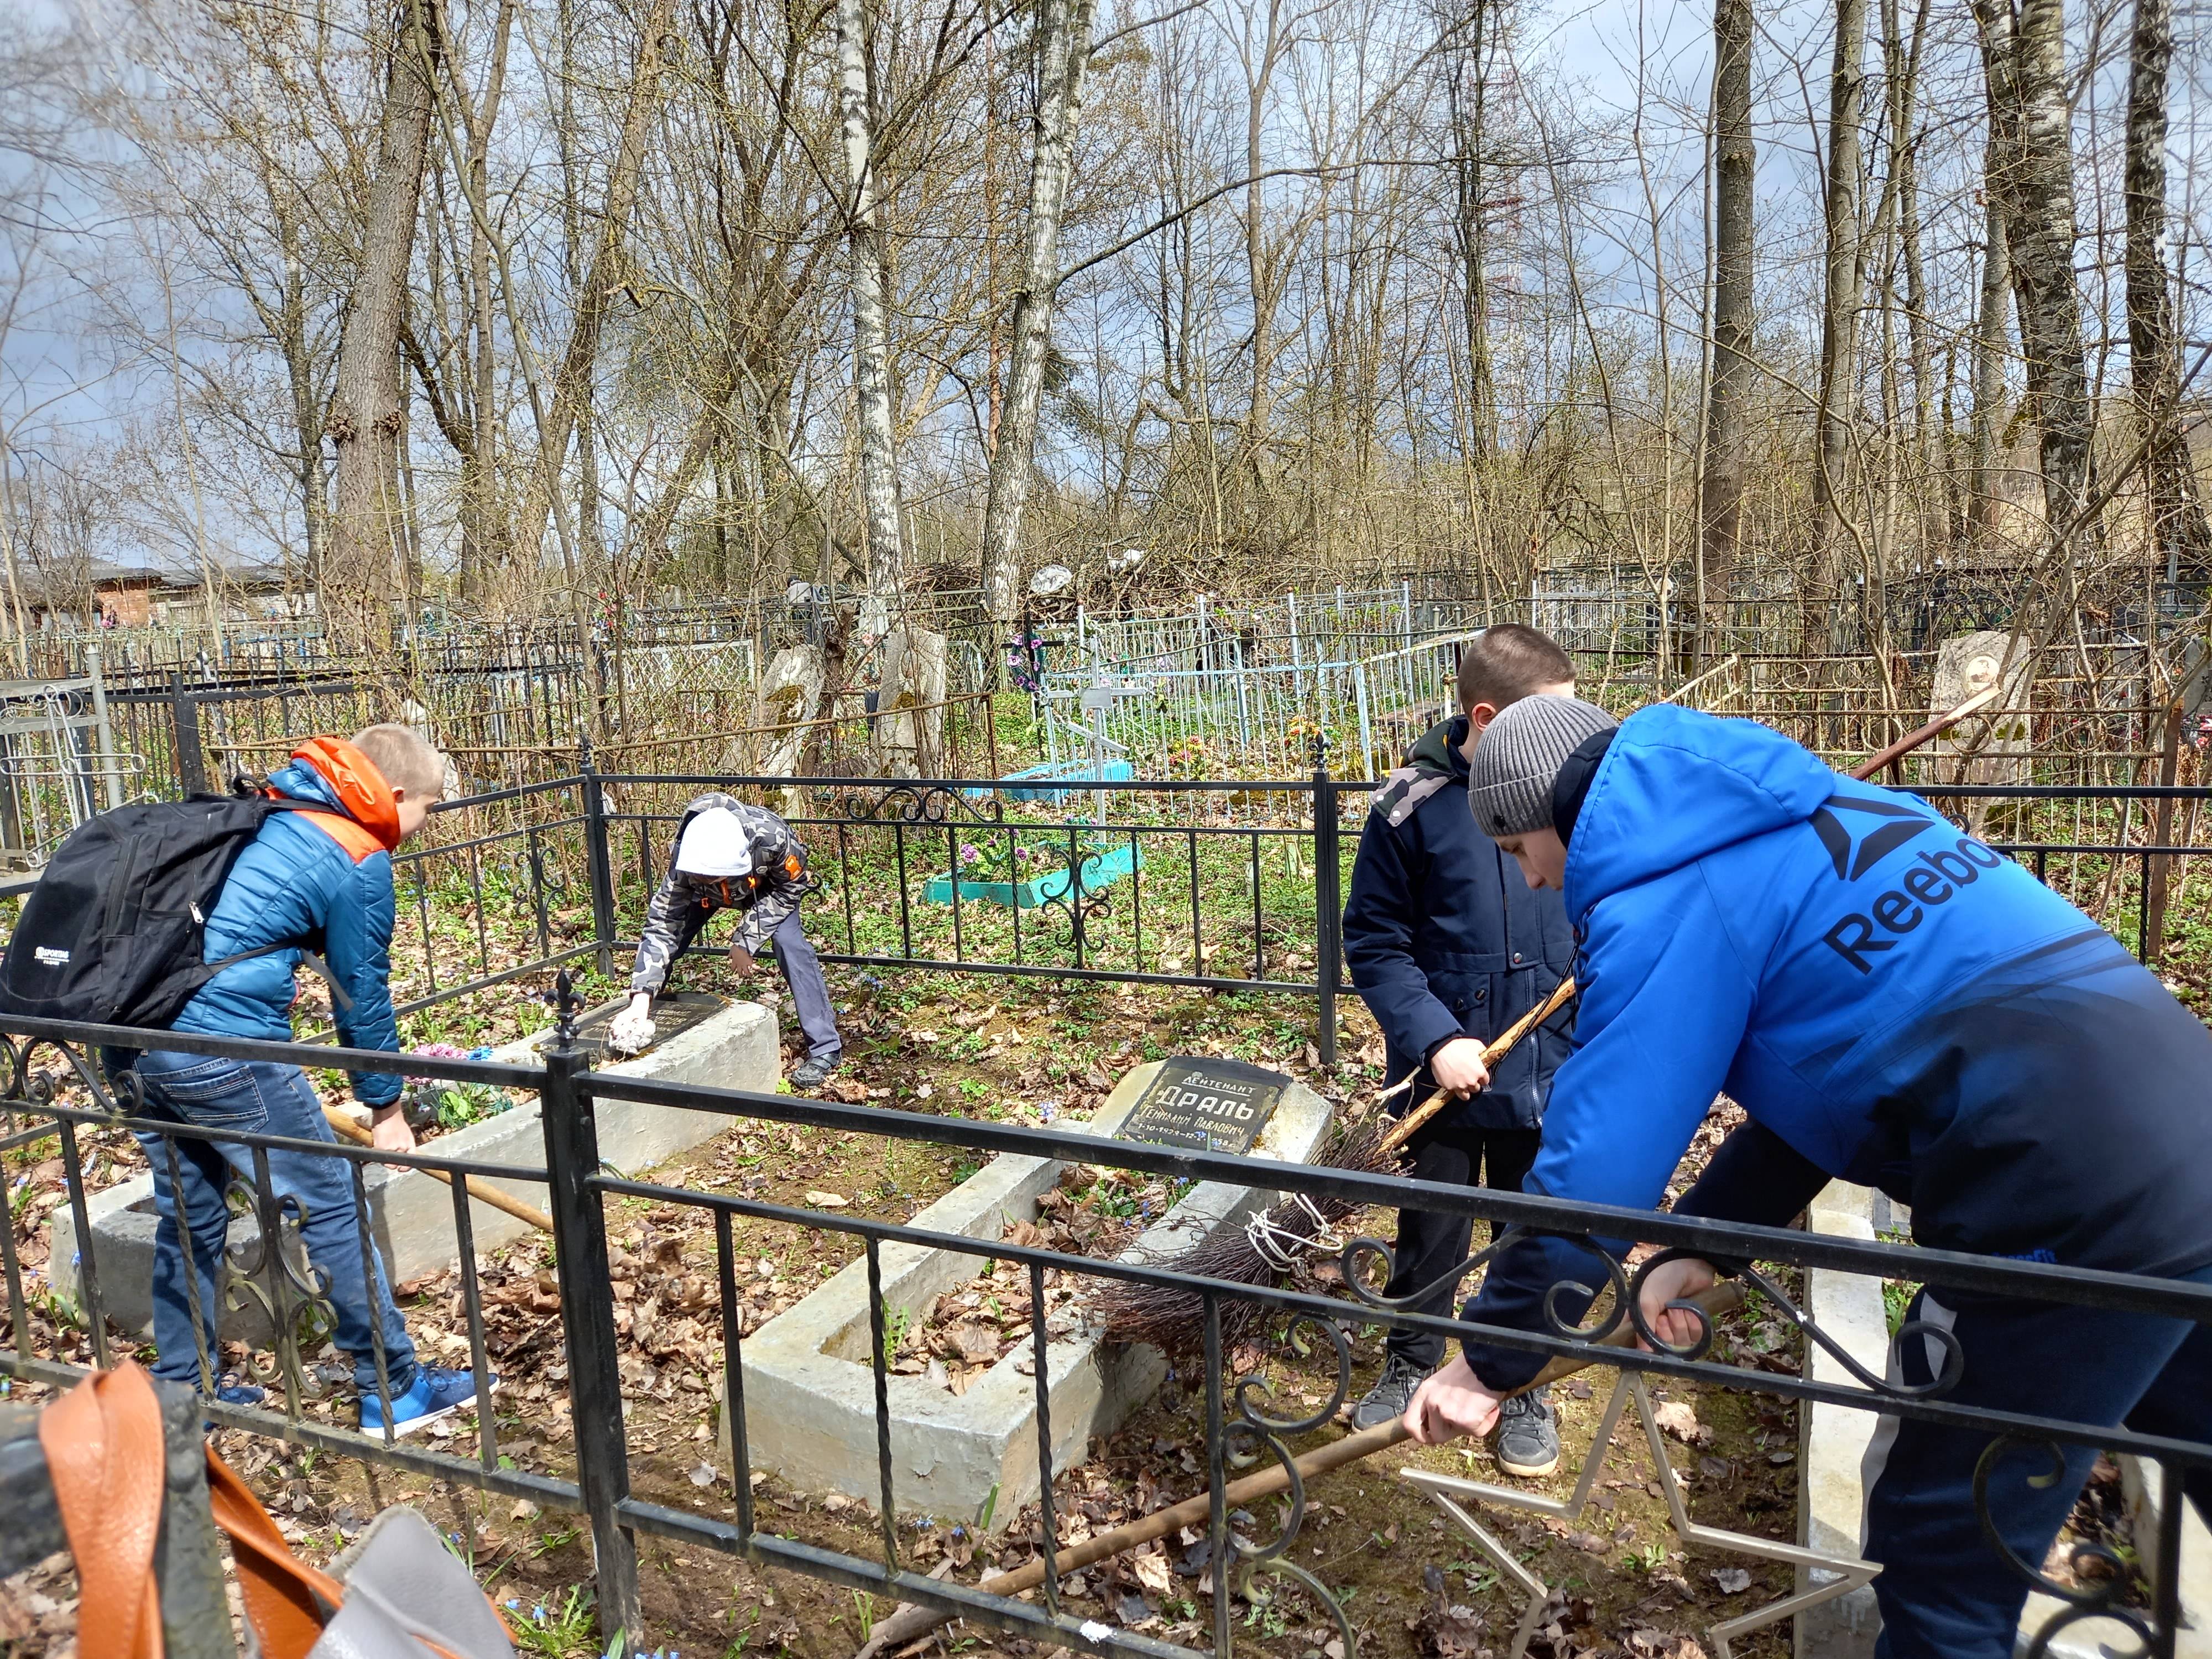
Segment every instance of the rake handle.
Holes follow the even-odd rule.
[[[1202,1492],[1145,1517],[1054,1552],[1054,1565],[1063,1575],[1156,1540],[1210,1517],[1211,1494]],[[1293,1465],[1302,1483],[1399,1444],[1408,1437],[1401,1417],[1348,1435],[1297,1457]],[[927,1632],[951,1617],[926,1607],[908,1605],[876,1626],[863,1656],[880,1653]],[[1279,1464],[1227,1486],[1223,1497],[1224,1510],[1285,1492],[1290,1485],[1290,1471]],[[1042,1556],[1022,1566],[985,1578],[978,1588],[992,1595],[1012,1595],[1038,1588],[1046,1576]],[[1740,1306],[1743,1292],[1734,1281],[1724,1281],[1687,1298],[1714,1319]],[[1558,1355],[1529,1382],[1509,1393],[1509,1398],[1559,1381],[1596,1362]],[[1638,1340],[1633,1323],[1625,1322],[1595,1346],[1613,1348],[1632,1347]]]
[[[464,1176],[465,1189],[471,1197],[550,1235],[555,1229],[550,1216],[472,1175]],[[334,1109],[324,1106],[325,1120],[341,1135],[360,1146],[374,1145],[371,1133]],[[450,1187],[453,1176],[447,1171],[424,1168],[420,1171]]]

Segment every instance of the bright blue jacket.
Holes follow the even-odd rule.
[[[390,948],[396,913],[392,858],[375,826],[352,836],[352,849],[304,812],[273,811],[234,866],[204,929],[204,961],[281,943],[292,945],[231,965],[209,980],[185,1006],[170,1029],[203,1034],[290,1041],[296,971],[305,947],[323,956],[335,983],[337,1031],[344,1046],[396,1052],[399,1046],[389,987]],[[295,760],[270,775],[270,786],[280,796],[358,823],[358,813],[331,781],[306,760]],[[383,1106],[398,1097],[403,1080],[394,1075],[355,1074],[354,1094],[365,1105]]]
[[[2014,861],[1963,834],[1917,798],[1841,778],[1797,744],[1762,726],[1660,705],[1630,717],[1596,769],[1569,842],[1565,899],[1580,944],[1577,1050],[1556,1074],[1530,1193],[1652,1210],[1717,1093],[1725,1091],[1753,1120],[1729,1144],[1779,1143],[1782,1164],[1882,1188],[1911,1206],[1917,1241],[1935,1247],[2165,1276],[2212,1264],[2212,1035],[2106,933]],[[1512,1328],[1543,1329],[1542,1292],[1562,1279],[1595,1283],[1587,1252],[1559,1240],[1528,1240],[1495,1262],[1467,1317]],[[1719,1158],[1678,1209],[1741,1220],[1786,1220],[1739,1159]],[[1486,1383],[1510,1387],[1533,1374],[1542,1357],[1470,1343],[1468,1358]],[[1784,1200],[1792,1215],[1810,1194],[1799,1188]]]

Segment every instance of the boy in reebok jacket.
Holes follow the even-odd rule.
[[[1582,945],[1577,1049],[1557,1075],[1531,1193],[1651,1210],[1717,1093],[1723,1090],[1749,1113],[1676,1211],[1774,1226],[1787,1224],[1831,1177],[1876,1186],[1911,1206],[1916,1240],[1926,1247],[2212,1284],[2211,1034],[2110,935],[2012,860],[1966,836],[1919,799],[1840,777],[1797,744],[1761,726],[1663,706],[1641,710],[1620,726],[1589,704],[1535,697],[1500,716],[1474,757],[1469,797],[1474,815],[1539,884],[1562,890]],[[2212,1440],[2212,1322],[1948,1290],[1919,1296],[1910,1317],[1951,1331],[1964,1359],[1945,1402]],[[1972,1488],[1990,1435],[1886,1419],[1866,1517],[1887,1659],[2008,1659],[2028,1583],[1983,1538]],[[2064,1479],[2050,1481],[2041,1448],[2014,1448],[1994,1466],[1988,1490],[1990,1522],[2022,1560],[2039,1564],[2087,1475],[2093,1452],[2069,1447]],[[1474,1341],[1413,1401],[1407,1426],[1426,1443],[1486,1428],[1498,1394],[1532,1375],[1540,1356]],[[1466,1317],[1504,1328],[1543,1329],[1543,1294],[1562,1279],[1597,1284],[1583,1246],[1536,1237],[1495,1262]],[[1666,1340],[1694,1336],[1664,1304],[1713,1282],[1710,1263],[1676,1260],[1647,1280],[1644,1307]],[[1896,1353],[1907,1384],[1932,1382],[1941,1346],[1908,1341]],[[2212,1481],[2191,1471],[2187,1488],[2201,1509],[2212,1500]],[[1559,1316],[1577,1320],[1589,1298],[1561,1292]]]
[[[346,741],[313,738],[269,779],[272,793],[299,808],[273,812],[237,859],[204,927],[204,961],[283,945],[231,965],[206,981],[171,1024],[175,1032],[291,1042],[296,971],[306,950],[319,949],[326,960],[339,1038],[345,1047],[397,1052],[399,1048],[389,988],[390,946],[396,909],[391,854],[423,823],[444,786],[444,759],[403,725],[376,725]],[[305,1215],[301,1234],[311,1264],[326,1277],[338,1345],[352,1358],[363,1429],[409,1433],[474,1401],[472,1374],[419,1363],[379,1259],[368,1279],[346,1161],[271,1150],[267,1161],[276,1196],[297,1198]],[[217,1279],[230,1220],[225,1196],[233,1170],[252,1180],[252,1151],[241,1145],[141,1135],[154,1180],[159,1218],[152,1293],[157,1376],[209,1387],[228,1404],[258,1404],[261,1389],[216,1379]],[[155,1049],[110,1056],[136,1069],[149,1112],[198,1126],[336,1142],[314,1090],[298,1066]],[[355,1097],[373,1109],[373,1142],[386,1151],[411,1152],[416,1143],[402,1112],[402,1079],[380,1073],[353,1077]],[[393,1405],[379,1392],[374,1334],[380,1333]],[[174,1146],[178,1180],[173,1182],[167,1147]]]
[[[1358,847],[1342,926],[1350,976],[1385,1036],[1387,1081],[1416,1075],[1401,1109],[1443,1086],[1456,1097],[1409,1142],[1411,1174],[1422,1180],[1517,1191],[1536,1155],[1550,1076],[1567,1054],[1572,1014],[1564,1011],[1487,1074],[1480,1060],[1482,1048],[1552,992],[1572,963],[1573,938],[1557,894],[1528,890],[1509,859],[1475,826],[1464,806],[1469,753],[1499,710],[1538,692],[1572,695],[1573,663],[1553,641],[1534,629],[1510,623],[1488,629],[1462,653],[1458,675],[1459,717],[1432,728],[1377,792]],[[1400,1214],[1389,1296],[1401,1297],[1437,1283],[1469,1254],[1468,1218],[1409,1210]],[[1397,1329],[1388,1337],[1382,1377],[1354,1409],[1354,1425],[1364,1428],[1401,1414],[1413,1391],[1443,1357],[1445,1340],[1436,1333]],[[1496,1449],[1500,1468],[1519,1476],[1548,1474],[1559,1459],[1556,1420],[1540,1390],[1510,1403]],[[1448,1316],[1454,1289],[1447,1283],[1416,1310]]]
[[[649,1009],[672,965],[716,910],[736,906],[744,913],[728,949],[736,972],[750,975],[763,943],[772,939],[811,1051],[790,1075],[795,1089],[817,1088],[836,1070],[842,1051],[833,1006],[817,955],[805,937],[799,905],[808,890],[805,848],[778,815],[724,793],[710,793],[693,799],[678,827],[670,871],[651,901],[633,968],[630,1002],[609,1026],[609,1045],[618,1052],[636,1052],[651,1042],[654,1031]]]

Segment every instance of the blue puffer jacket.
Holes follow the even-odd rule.
[[[1362,835],[1343,919],[1345,957],[1352,980],[1385,1036],[1387,1080],[1394,1083],[1420,1066],[1441,1042],[1463,1035],[1490,1042],[1552,992],[1572,964],[1574,942],[1559,894],[1528,890],[1514,865],[1474,824],[1467,797],[1466,719],[1462,716],[1432,729],[1379,789]],[[1445,1127],[1530,1128],[1541,1122],[1552,1074],[1566,1057],[1574,1015],[1565,1010],[1499,1063],[1487,1091],[1446,1107],[1438,1120]]]
[[[301,945],[323,955],[339,993],[337,1024],[341,1041],[348,1047],[397,1052],[399,1047],[389,988],[390,948],[396,912],[391,848],[398,840],[387,793],[380,806],[320,769],[314,747],[271,775],[275,793],[313,810],[275,811],[235,862],[205,928],[204,961],[284,942],[297,945],[234,964],[211,978],[183,1008],[171,1030],[289,1042]],[[356,1074],[353,1092],[364,1105],[384,1106],[398,1097],[403,1080],[393,1075]]]
[[[1569,843],[1565,896],[1581,944],[1577,1050],[1556,1076],[1530,1193],[1653,1209],[1717,1092],[1725,1090],[1753,1120],[1729,1146],[1753,1152],[1763,1139],[1781,1158],[1719,1158],[1680,1208],[1739,1220],[1783,1220],[1811,1195],[1799,1184],[1777,1206],[1747,1174],[1787,1165],[1881,1188],[1911,1205],[1917,1241],[1929,1247],[2173,1276],[2212,1264],[2212,1035],[2111,936],[2018,864],[1960,832],[1917,798],[1841,778],[1798,744],[1757,723],[1655,706],[1624,723],[1595,774]],[[1467,1317],[1509,1328],[1544,1329],[1541,1296],[1558,1280],[1601,1283],[1582,1248],[1532,1239],[1495,1261]],[[1487,1384],[1510,1388],[1534,1373],[1541,1356],[1471,1343],[1468,1358]],[[1577,1317],[1588,1301],[1561,1294],[1561,1316]]]

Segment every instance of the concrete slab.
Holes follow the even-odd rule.
[[[1873,1412],[1816,1403],[1801,1412],[1800,1543],[1826,1554],[1856,1558],[1860,1553],[1863,1504],[1861,1465],[1880,1419]],[[1880,1375],[1885,1367],[1889,1337],[1881,1284],[1865,1276],[1815,1268],[1806,1272],[1805,1294],[1808,1315],[1839,1340],[1860,1364]],[[1863,1587],[1796,1615],[1796,1659],[1871,1659],[1881,1624],[1871,1587]],[[1873,1237],[1875,1194],[1870,1189],[1833,1182],[1816,1199],[1807,1217],[1811,1231],[1871,1240]],[[1810,1348],[1807,1375],[1811,1380],[1856,1387],[1846,1368],[1814,1344]],[[1800,1593],[1817,1587],[1816,1570],[1800,1565],[1796,1586]]]
[[[743,1342],[744,1381],[750,1468],[775,1473],[806,1491],[832,1491],[873,1503],[880,1501],[866,1261],[854,1262]],[[895,1502],[900,1510],[974,1522],[989,1504],[994,1526],[1004,1525],[1039,1489],[1034,1377],[1018,1370],[1030,1351],[1014,1349],[958,1398],[917,1376],[887,1377]],[[1104,1344],[1088,1326],[1057,1316],[1046,1366],[1054,1467],[1064,1468],[1081,1456],[1091,1437],[1110,1432],[1157,1389],[1167,1374],[1164,1357],[1150,1347]],[[1003,1156],[913,1218],[913,1226],[997,1242],[1010,1220],[1035,1218],[1037,1198],[1057,1182],[1062,1161]],[[1271,1196],[1254,1188],[1203,1182],[1131,1246],[1128,1259],[1164,1255],[1244,1219]],[[884,1302],[890,1315],[922,1316],[939,1295],[976,1274],[982,1259],[951,1251],[890,1243],[879,1254]],[[1291,1085],[1252,1155],[1309,1162],[1324,1141],[1334,1115],[1328,1103],[1301,1085]],[[1088,1125],[1066,1125],[1069,1162],[1085,1159],[1085,1141],[1111,1137],[1159,1068],[1153,1061],[1124,1077]],[[725,1469],[732,1463],[727,1413],[721,1413],[720,1455]]]
[[[757,1002],[733,1004],[686,1028],[640,1058],[602,1068],[606,1073],[772,1091],[781,1077],[775,1017]],[[390,1275],[398,1282],[450,1267],[458,1255],[451,1190],[422,1171],[393,1171],[376,1164],[364,1173],[372,1227]],[[110,1188],[87,1200],[104,1304],[112,1320],[142,1334],[151,1328],[150,1285],[157,1221],[150,1174]],[[720,1133],[730,1121],[720,1115],[633,1103],[605,1103],[597,1114],[603,1159],[627,1174],[646,1169]],[[542,1169],[545,1157],[538,1097],[530,1095],[508,1112],[438,1138],[432,1147],[447,1156]],[[50,1219],[52,1283],[61,1295],[77,1295],[79,1247],[66,1206]],[[479,1252],[497,1247],[530,1231],[527,1224],[478,1201],[471,1202],[471,1226]],[[267,1323],[249,1297],[246,1308],[225,1312],[222,1330],[225,1340],[256,1342],[268,1340]],[[258,1248],[258,1225],[248,1216],[233,1220],[227,1254],[231,1263],[251,1259]],[[540,1068],[536,1037],[495,1050],[491,1058],[502,1063]],[[542,1210],[548,1201],[544,1183],[499,1178],[491,1184]]]

